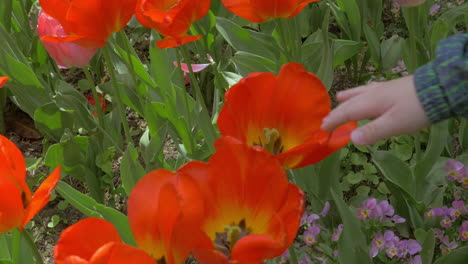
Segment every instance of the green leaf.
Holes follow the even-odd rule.
[[[339,258],[340,263],[355,264],[360,264],[371,263],[371,259],[369,257],[366,238],[362,229],[361,223],[355,212],[350,209],[339,196],[335,191],[330,189],[330,193],[334,200],[344,225],[344,229],[338,242]]]
[[[387,151],[376,151],[372,153],[372,159],[374,163],[380,170],[387,180],[395,184],[401,188],[414,197],[416,187],[414,183],[414,177],[409,167],[406,163],[402,161],[392,153]]]
[[[341,10],[344,11],[349,22],[351,33],[351,39],[357,41],[359,41],[361,37],[361,13],[358,5],[357,4],[356,0],[337,0],[338,5]]]
[[[84,214],[88,217],[95,217],[104,219],[110,222],[115,226],[119,233],[123,241],[129,244],[134,245],[136,244],[133,237],[127,217],[113,208],[107,207],[103,205],[98,203],[90,197],[76,190],[72,187],[64,182],[60,181],[56,188],[57,192],[67,201],[71,204],[78,210]]]
[[[124,154],[121,161],[120,173],[122,181],[122,185],[126,191],[127,195],[129,195],[134,186],[138,181],[141,178],[145,175],[145,171],[141,165],[138,161],[138,151],[130,144],[128,148]]]
[[[466,260],[468,259],[468,246],[464,246],[459,248],[452,251],[448,254],[438,259],[433,263],[435,264],[466,264]]]
[[[333,49],[334,53],[333,60],[333,66],[336,67],[357,54],[362,50],[363,44],[364,43],[349,40],[337,39],[338,40],[333,40]]]
[[[240,74],[245,77],[252,72],[271,72],[276,73],[278,70],[278,66],[275,62],[263,57],[258,55],[240,51],[236,53],[232,60],[235,64],[236,68]]]
[[[436,241],[435,240],[435,236],[433,230],[431,229],[426,233],[425,238],[424,240],[419,240],[422,241],[422,249],[420,253],[422,259],[422,263],[427,264],[431,264],[433,259],[435,248]]]
[[[363,180],[364,179],[364,175],[362,173],[358,172],[356,172],[358,173],[350,171],[344,178],[351,184],[357,184]]]
[[[272,61],[276,61],[279,57],[281,50],[273,37],[259,32],[256,32],[242,28],[233,22],[227,19],[219,17],[216,17],[216,27],[220,33],[233,48],[237,51],[242,51],[253,54],[263,57]]]
[[[42,106],[35,110],[34,115],[34,119],[36,127],[44,134],[53,139],[59,141],[64,132],[65,128],[72,128],[73,119],[66,113],[61,111],[55,104],[51,102]]]
[[[50,228],[53,228],[57,226],[60,222],[60,220],[61,220],[59,215],[54,215],[51,217],[51,221],[46,225]]]
[[[382,67],[384,71],[388,71],[397,66],[398,62],[398,60],[402,59],[402,51],[404,43],[404,39],[403,39],[397,35],[393,35],[392,37],[381,42],[381,51]]]

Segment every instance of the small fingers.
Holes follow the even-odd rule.
[[[379,83],[372,83],[367,85],[354,88],[338,92],[336,96],[336,97],[339,102],[343,102],[351,98],[361,94],[369,90],[369,88],[374,88]]]
[[[361,95],[352,98],[336,107],[323,121],[321,128],[322,129],[327,131],[331,131],[340,125],[352,121],[374,118],[385,112],[386,104],[378,101],[372,98],[372,95]]]

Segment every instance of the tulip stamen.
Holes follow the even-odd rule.
[[[224,233],[216,233],[215,248],[223,253],[227,256],[230,256],[230,252],[233,247],[237,242],[241,238],[250,234],[251,230],[246,227],[245,220],[241,220],[238,224],[233,223],[224,227]]]
[[[280,134],[278,130],[274,128],[270,129],[271,128],[264,128],[263,132],[265,138],[265,142],[262,141],[261,137],[259,137],[258,142],[254,142],[254,144],[253,145],[262,147],[269,152],[274,155],[282,153],[284,150],[284,148]]]

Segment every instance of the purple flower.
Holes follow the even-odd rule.
[[[461,239],[463,241],[468,241],[468,220],[465,220],[462,225],[459,229],[460,240]]]
[[[387,257],[391,259],[397,255],[398,251],[398,250],[395,243],[390,243],[392,244],[389,244],[386,250],[386,253]]]
[[[429,14],[432,16],[436,15],[439,11],[441,6],[436,4],[437,5],[433,5],[430,9]]]
[[[445,231],[438,228],[434,228],[433,231],[435,235],[436,239],[441,240],[443,239],[445,235]]]
[[[464,166],[464,164],[455,160],[451,159],[449,159],[446,164],[446,166],[445,170],[448,175],[447,178],[449,181],[453,181],[458,180],[458,179],[461,175],[460,171]]]
[[[373,258],[377,256],[380,250],[384,248],[385,244],[386,243],[383,235],[381,234],[383,233],[378,232],[373,239],[371,243],[371,245],[372,245],[370,250],[369,255]]]
[[[445,217],[440,221],[440,225],[445,228],[448,228],[452,226],[452,221],[449,217]]]
[[[380,202],[378,206],[380,209],[383,215],[388,216],[393,216],[394,214],[394,210],[393,206],[391,206],[387,200],[384,200]]]
[[[465,207],[464,202],[460,200],[456,201],[453,201],[452,204],[452,208],[449,208],[448,213],[449,211],[449,216],[454,220],[458,219],[460,216],[464,214],[466,210]]]
[[[316,225],[312,225],[304,232],[303,237],[305,243],[309,246],[316,243],[318,241],[317,236],[320,232],[320,226]]]
[[[369,198],[367,201],[361,204],[357,211],[359,219],[365,220],[370,217],[372,210],[376,207],[377,203],[377,200],[374,198]]]
[[[422,264],[422,260],[420,255],[416,255],[414,258],[410,258],[408,261],[408,264]]]
[[[326,216],[328,213],[330,209],[330,203],[327,201],[324,206],[324,207],[321,212],[320,215],[322,216]]]
[[[461,171],[461,177],[459,178],[459,182],[461,183],[463,188],[468,188],[468,167],[464,167]]]
[[[433,217],[445,216],[448,212],[448,208],[445,206],[441,208],[433,208],[426,212],[424,215],[426,218]]]
[[[280,257],[280,259],[279,264],[283,264],[287,263],[287,261],[290,256],[289,250],[286,250]]]
[[[386,245],[389,244],[394,243],[399,241],[398,237],[394,235],[394,232],[390,231],[386,231],[384,234],[384,238]]]
[[[343,230],[344,226],[343,224],[339,224],[337,228],[334,231],[332,235],[331,240],[334,242],[338,241],[340,237]]]
[[[421,251],[422,248],[420,243],[418,241],[414,240],[408,240],[408,244],[407,245],[408,249],[408,253],[411,255],[413,255]]]
[[[405,258],[408,253],[408,240],[400,240],[396,245],[396,246],[398,250],[397,255],[398,258]]]
[[[391,222],[392,221],[395,223],[402,223],[406,221],[406,219],[401,217],[397,215],[395,215],[391,218]]]
[[[443,255],[444,255],[448,254],[451,250],[455,249],[459,246],[458,245],[455,241],[450,242],[448,236],[444,236],[441,240],[442,243],[444,243],[440,245],[440,248]]]

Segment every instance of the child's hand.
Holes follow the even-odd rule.
[[[322,129],[330,131],[340,125],[350,121],[376,118],[374,120],[361,127],[354,130],[351,135],[351,139],[355,145],[368,145],[386,137],[412,133],[417,131],[428,125],[429,121],[417,96],[412,76],[402,78],[382,83],[375,83],[340,92],[336,95],[338,100],[342,103],[337,107],[323,120]]]

